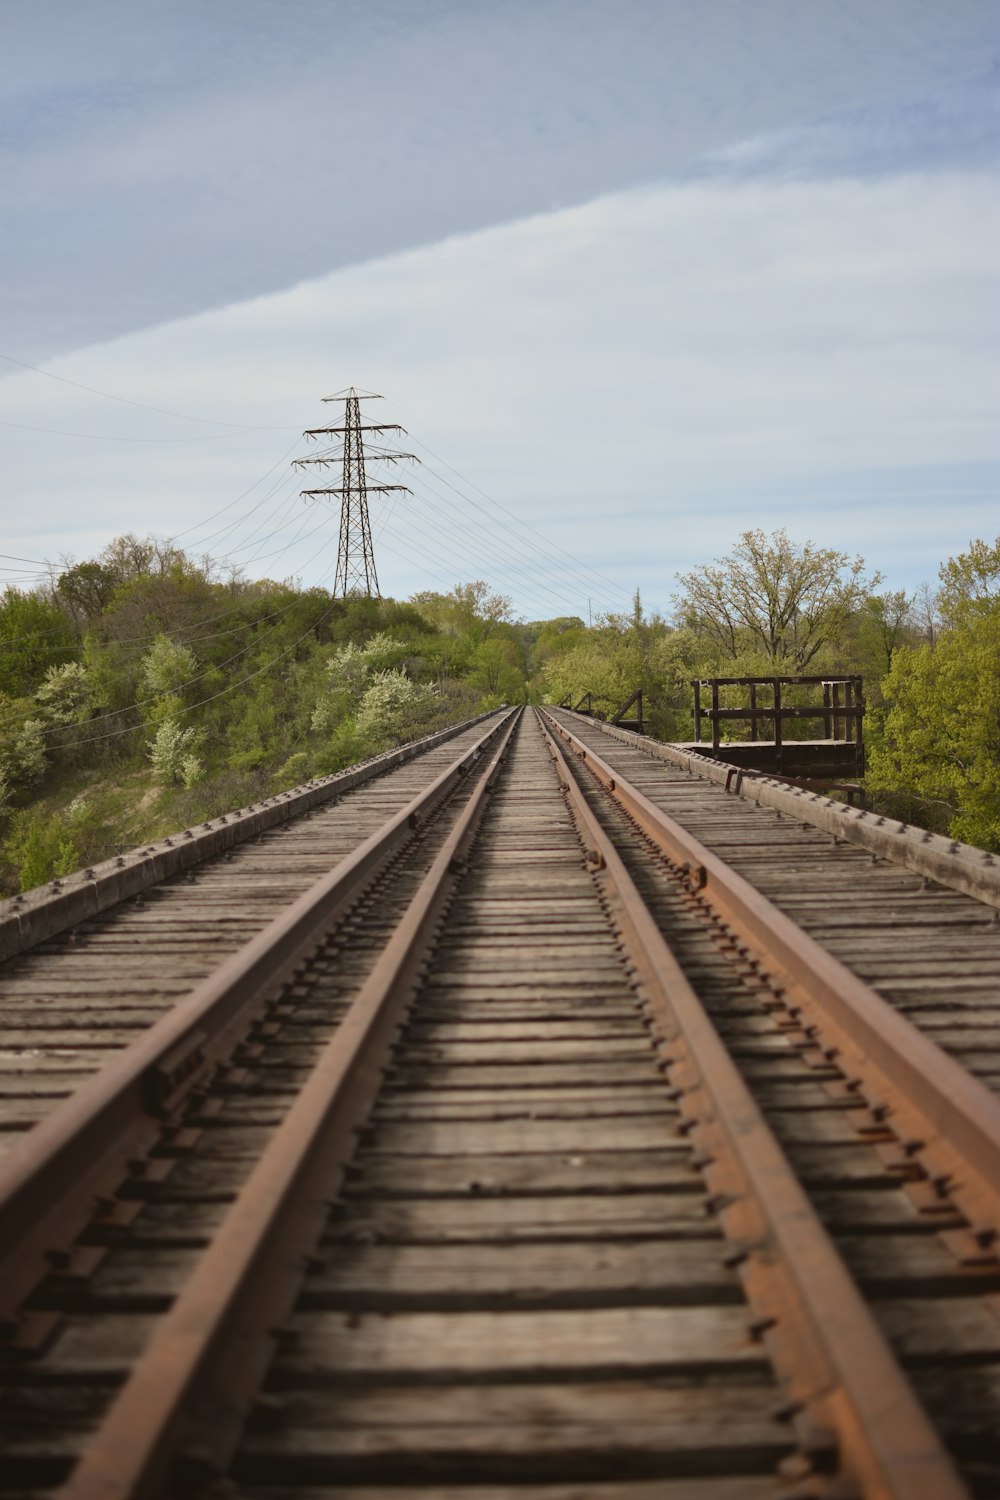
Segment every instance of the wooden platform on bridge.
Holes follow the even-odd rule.
[[[857,779],[860,774],[857,743],[852,740],[806,740],[800,741],[747,740],[743,741],[721,741],[716,748],[711,743],[690,741],[676,744],[678,749],[745,769],[791,777],[840,781]]]

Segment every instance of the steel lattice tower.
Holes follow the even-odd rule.
[[[344,425],[307,430],[304,436],[311,440],[327,437],[341,439],[342,450],[332,447],[313,458],[294,460],[294,467],[313,465],[326,468],[337,462],[342,462],[342,486],[302,490],[301,495],[307,499],[338,494],[342,501],[337,565],[333,595],[345,597],[354,593],[381,598],[376,571],[367,498],[369,493],[410,492],[407,486],[399,484],[370,484],[366,476],[366,458],[396,463],[403,458],[417,463],[416,455],[370,448],[366,456],[363,433],[405,432],[398,424],[361,423],[361,400],[383,399],[372,392],[361,396],[352,388],[323,399],[327,401],[345,400]]]

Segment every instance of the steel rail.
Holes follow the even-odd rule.
[[[270,796],[258,803],[223,813],[193,829],[184,829],[24,893],[0,902],[0,961],[4,961],[97,916],[181,872],[185,872],[307,812],[332,804],[335,800],[459,735],[492,715],[483,714],[374,757],[361,764]]]
[[[906,1143],[905,1155],[894,1148],[899,1166],[923,1167],[962,1211],[973,1229],[972,1258],[996,1242],[1000,1231],[1000,1099],[775,906],[752,885],[637,789],[566,727],[545,714],[546,719],[603,788],[670,861],[679,866],[698,893],[766,969],[792,1015],[800,1018],[804,1044],[817,1046],[851,1078],[854,1089],[863,1086],[875,1110],[872,1129],[891,1118],[894,1134]]]
[[[239,1037],[266,1006],[268,991],[307,957],[333,921],[343,914],[436,805],[452,791],[511,718],[508,714],[483,735],[392,818],[343,859],[141,1037],[84,1084],[14,1146],[0,1165],[0,1329],[14,1342],[38,1315],[19,1313],[25,1298],[82,1230],[103,1209],[102,1223],[115,1223],[114,1193],[135,1161],[141,1175],[143,1154],[156,1142],[172,1109],[228,1055]]]
[[[664,939],[609,837],[590,809],[555,735],[542,725],[591,868],[623,943],[662,1048],[672,1089],[695,1137],[724,1231],[735,1247],[730,1259],[737,1265],[754,1318],[750,1333],[762,1340],[802,1415],[794,1417],[804,1470],[835,1462],[838,1473],[858,1485],[866,1500],[957,1500],[968,1495],[950,1459],[705,1010]]]
[[[169,1493],[172,1478],[183,1495],[223,1470],[234,1451],[247,1414],[273,1354],[276,1333],[291,1311],[355,1145],[354,1133],[370,1112],[395,1040],[405,1020],[436,928],[445,914],[516,723],[516,714],[456,823],[360,991],[172,1307],[157,1328],[106,1419],[60,1493],[60,1500],[146,1500]]]
[[[762,773],[740,780],[738,768],[712,758],[591,717],[586,723],[608,738],[728,790],[735,774],[740,797],[797,819],[928,879],[957,891],[993,909],[1000,908],[1000,862],[994,854],[859,807],[852,807],[811,790],[790,786],[781,778]]]

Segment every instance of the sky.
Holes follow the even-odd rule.
[[[989,0],[457,0],[87,0],[6,0],[0,76],[2,579],[29,587],[45,564],[93,556],[119,532],[153,533],[250,573],[330,586],[336,565],[337,501],[304,502],[299,489],[338,479],[289,465],[312,452],[300,435],[343,410],[321,398],[351,385],[383,394],[367,416],[404,426],[397,445],[421,460],[371,475],[410,486],[411,496],[370,497],[381,591],[399,597],[483,577],[527,618],[624,610],[638,586],[648,607],[670,613],[680,573],[727,554],[746,528],[775,529],[864,558],[895,589],[935,581],[939,562],[999,527],[1000,261],[997,91],[1000,7]]]

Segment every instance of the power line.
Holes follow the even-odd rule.
[[[84,433],[68,430],[15,422],[5,419],[0,419],[0,426],[47,435],[54,435],[87,440],[119,442],[137,444],[176,444],[231,440],[239,438],[242,434],[238,432],[217,433],[195,437],[166,437],[160,438],[131,436],[120,434],[108,434]]]
[[[253,425],[206,418],[162,408],[111,393],[34,366],[0,352],[0,358],[6,362],[49,379],[121,404],[163,415],[207,425],[223,426],[244,431],[260,431],[289,424],[275,424]],[[15,427],[21,424],[4,423]],[[81,434],[67,434],[77,436],[86,436]]]
[[[549,539],[542,533],[521,519],[517,514],[489,495],[426,444],[414,438],[417,445],[437,459],[452,473],[498,509],[502,511],[523,528],[541,539],[547,547],[560,553],[587,573],[627,597],[631,597],[629,591]],[[465,496],[472,504],[471,497]],[[445,483],[443,476],[438,476]]]
[[[176,717],[185,716],[215,701],[276,667],[282,661],[301,645],[332,612],[337,600],[331,600],[330,604],[305,632],[271,662],[236,682],[229,684],[215,693],[193,704],[178,709]],[[62,743],[58,749],[73,749],[114,738],[123,733],[132,732],[143,727],[141,723],[116,729],[104,734]],[[101,722],[106,722],[109,718],[136,711],[142,704],[138,703],[127,708],[105,716]],[[146,703],[156,700],[142,700]],[[194,678],[191,683],[201,678]]]

